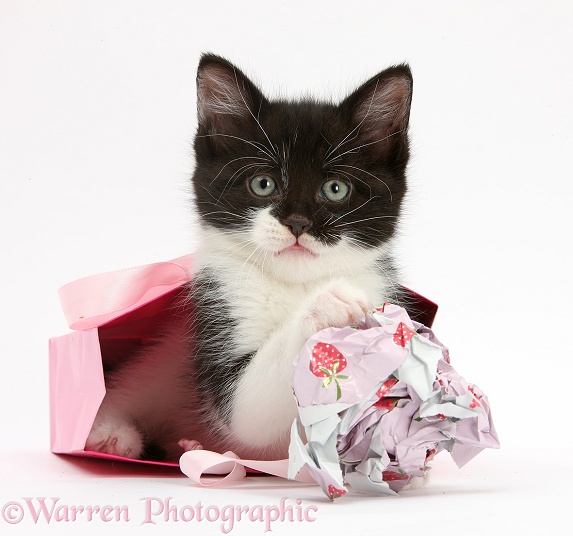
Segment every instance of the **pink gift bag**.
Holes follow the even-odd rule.
[[[75,281],[61,288],[59,294],[66,319],[73,332],[63,336],[50,339],[49,348],[50,414],[51,452],[151,464],[177,466],[177,464],[144,460],[137,460],[84,450],[85,443],[105,393],[104,369],[113,366],[116,361],[129,356],[151,342],[155,333],[169,320],[171,305],[184,286],[193,276],[193,256],[189,255],[174,260],[92,276]]]
[[[189,255],[173,260],[91,276],[65,285],[59,292],[63,310],[72,332],[49,340],[49,361],[51,452],[175,467],[179,464],[146,460],[137,460],[84,450],[85,444],[100,405],[105,395],[104,370],[111,367],[121,359],[125,359],[153,341],[155,336],[170,319],[172,305],[194,274],[194,256]],[[437,305],[412,291],[404,289],[412,318],[430,327],[437,311]]]

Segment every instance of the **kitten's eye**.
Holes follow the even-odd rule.
[[[274,179],[268,176],[261,175],[253,177],[249,184],[251,190],[256,196],[263,197],[269,197],[277,193],[277,188]]]
[[[334,202],[339,202],[344,200],[348,196],[350,189],[347,183],[341,180],[336,179],[332,179],[327,181],[322,187],[321,191],[321,195],[329,201]]]

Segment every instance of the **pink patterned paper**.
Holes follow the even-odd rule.
[[[430,329],[410,319],[405,310],[391,303],[367,315],[361,324],[355,327],[325,329],[309,339],[295,361],[293,379],[294,391],[299,404],[300,423],[293,423],[289,456],[289,478],[294,478],[302,470],[308,471],[331,499],[342,497],[350,488],[354,491],[382,494],[393,494],[401,490],[415,478],[424,476],[429,469],[428,462],[440,451],[447,450],[460,467],[485,448],[499,448],[499,442],[491,417],[488,400],[479,388],[465,381],[450,365],[448,351],[436,338]]]

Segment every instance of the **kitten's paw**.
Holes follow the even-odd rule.
[[[371,309],[372,305],[366,293],[344,281],[333,281],[320,290],[313,298],[308,309],[303,315],[301,321],[301,330],[306,339],[321,330],[330,327],[343,327],[353,325],[362,320],[366,312]]]
[[[183,438],[178,443],[179,446],[186,452],[194,450],[203,450],[203,446],[202,445],[199,441],[195,440],[190,440]]]
[[[141,457],[144,446],[142,435],[133,424],[112,420],[108,420],[95,423],[91,430],[85,445],[85,450],[96,451],[109,454],[137,459]]]

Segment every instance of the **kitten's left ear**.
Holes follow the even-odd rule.
[[[403,64],[385,70],[373,77],[361,86],[341,103],[340,108],[356,130],[357,140],[371,153],[397,163],[407,158],[407,132],[412,95],[412,87],[413,83],[411,71],[408,65]]]
[[[251,81],[235,66],[223,58],[212,54],[204,54],[200,61],[197,74],[197,101],[199,125],[204,127],[209,133],[232,134],[244,127],[245,121],[253,121],[265,99],[263,95]]]

